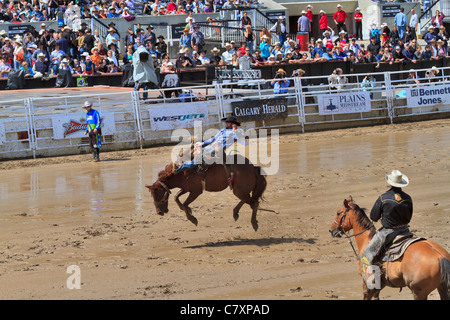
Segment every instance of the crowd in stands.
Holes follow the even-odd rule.
[[[0,77],[7,77],[10,69],[23,69],[27,76],[40,77],[44,78],[58,74],[60,68],[69,69],[72,74],[88,75],[119,72],[123,66],[132,63],[133,54],[139,46],[145,46],[154,60],[155,67],[166,73],[173,68],[171,64],[176,68],[204,67],[210,65],[249,70],[252,66],[278,64],[322,62],[337,60],[349,61],[353,63],[388,63],[438,59],[448,55],[448,35],[442,22],[443,14],[437,11],[428,32],[424,37],[426,44],[423,48],[417,41],[417,16],[413,8],[410,21],[400,25],[399,21],[404,21],[406,16],[395,17],[393,26],[383,25],[379,28],[373,24],[370,30],[370,44],[366,45],[356,42],[362,39],[362,32],[358,28],[356,36],[349,36],[344,22],[347,15],[340,4],[333,17],[337,27],[335,31],[329,26],[324,10],[320,11],[320,38],[311,37],[308,52],[301,52],[296,40],[291,38],[286,32],[284,17],[279,17],[277,23],[269,30],[265,28],[259,33],[252,26],[250,18],[244,12],[241,18],[243,28],[242,41],[238,44],[232,41],[226,44],[224,50],[214,48],[208,52],[205,48],[205,39],[200,27],[196,23],[192,12],[188,11],[186,26],[180,39],[180,49],[176,57],[169,57],[167,45],[162,35],[157,36],[150,24],[145,30],[138,23],[136,28],[129,27],[127,34],[122,35],[124,46],[123,55],[119,54],[120,37],[113,22],[109,26],[109,34],[104,38],[100,37],[97,30],[90,30],[84,22],[79,30],[74,30],[63,24],[56,30],[48,30],[44,21],[38,30],[32,28],[12,39],[8,38],[4,30],[0,35]],[[127,11],[134,12],[134,0],[117,2],[104,0],[100,3],[85,4],[80,3],[85,15],[98,13],[105,6],[113,7],[117,13]],[[53,17],[60,6],[66,6],[66,0],[57,1],[58,5],[52,13],[52,4],[46,7],[42,0],[34,5],[34,11],[27,10],[26,0],[22,0],[14,6],[15,10],[20,11],[19,18],[26,10],[32,17],[37,16],[37,11],[48,12],[49,18]],[[169,0],[167,6],[159,0],[154,1],[151,11],[157,15],[161,8],[167,11],[171,4],[181,12],[192,3],[196,6],[208,7],[206,3],[199,0]],[[298,29],[312,34],[312,6],[308,5],[299,20]],[[231,0],[222,1],[209,2],[216,7],[226,8],[237,4]],[[355,9],[354,15],[355,21],[361,22],[364,17],[359,7]],[[9,5],[0,0],[0,12],[9,11]],[[257,0],[245,0],[245,5],[258,5]],[[277,37],[280,41],[272,45],[271,37]]]

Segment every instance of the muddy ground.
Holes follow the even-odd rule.
[[[351,194],[357,203],[369,211],[378,196],[387,189],[383,175],[395,168],[403,171],[411,180],[406,190],[413,198],[415,209],[410,229],[418,235],[437,242],[450,250],[450,199],[449,195],[450,167],[450,119],[300,134],[289,134],[280,136],[280,168],[278,174],[267,176],[268,185],[262,206],[280,213],[258,212],[259,230],[255,232],[250,223],[250,207],[243,206],[239,221],[233,221],[232,209],[238,201],[229,190],[218,193],[205,193],[191,205],[199,223],[197,227],[190,223],[171,198],[168,215],[157,216],[150,195],[144,186],[155,182],[158,171],[168,162],[171,147],[104,153],[100,163],[88,162],[89,155],[85,155],[0,162],[0,196],[3,208],[0,215],[0,299],[266,299],[299,300],[358,299],[362,298],[361,283],[352,249],[346,240],[332,238],[328,230],[344,198]],[[81,289],[69,290],[67,268],[72,265],[80,267]],[[410,291],[387,288],[380,295],[382,299],[412,299]],[[435,291],[429,299],[439,299]]]

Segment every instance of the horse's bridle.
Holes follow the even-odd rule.
[[[369,228],[367,228],[356,234],[348,235],[343,229],[343,222],[349,210],[349,208],[347,207],[342,215],[340,220],[338,224],[335,219],[332,224],[336,224],[338,226],[337,229],[338,232],[347,239],[351,246],[355,255],[357,260],[359,260],[359,257],[355,249],[351,240],[352,237],[355,237],[371,229]]]
[[[171,191],[167,185],[163,182],[159,180],[156,181],[165,189],[165,194],[164,192],[163,200],[161,201],[167,202],[170,194],[171,194]]]

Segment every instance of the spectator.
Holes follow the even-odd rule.
[[[275,79],[276,80],[271,81],[271,85],[273,86],[275,95],[276,94],[284,94],[288,92],[288,89],[290,82],[286,77],[286,73],[283,68],[282,70],[281,68],[276,72]]]
[[[197,46],[198,50],[202,50],[205,44],[204,38],[204,34],[199,30],[199,26],[197,25],[194,26],[194,31],[191,36],[191,47]]]
[[[304,32],[302,33],[308,32],[309,34],[310,30],[310,23],[311,23],[309,19],[306,15],[306,11],[302,11],[300,16],[297,22],[298,32]]]
[[[259,37],[260,41],[264,41],[263,40],[264,35],[266,37],[268,41],[267,41],[270,45],[272,37],[271,32],[267,29],[265,28],[267,27],[262,27],[261,31],[259,35]]]
[[[205,66],[210,64],[210,60],[207,56],[206,58],[206,50],[203,50],[199,52],[200,56],[199,55],[199,59],[201,62],[201,66]]]
[[[108,30],[109,34],[106,37],[106,46],[110,49],[112,44],[118,45],[120,41],[119,37],[114,28],[109,28]]]
[[[437,33],[439,32],[439,28],[444,25],[443,22],[443,18],[444,20],[445,16],[443,12],[439,10],[436,10],[436,13],[434,17],[432,18],[431,23],[435,29],[435,33]]]
[[[345,22],[347,16],[346,12],[342,10],[342,5],[338,4],[337,6],[337,10],[333,16],[333,19],[336,25],[337,32],[339,32],[342,30],[346,32],[347,32],[347,28]]]
[[[333,52],[333,60],[340,60],[347,61],[348,59],[346,54],[342,52],[342,47],[340,45],[336,45]]]
[[[354,17],[356,33],[355,36],[356,39],[363,40],[362,29],[362,25],[363,13],[362,15],[361,10],[358,6],[355,10]]]
[[[147,43],[147,42],[151,42],[154,48],[156,45],[157,40],[156,35],[153,31],[154,28],[152,24],[147,27],[147,31],[142,35],[142,42],[145,46]]]
[[[175,67],[178,69],[190,67],[194,66],[193,65],[191,60],[187,55],[186,57],[186,53],[182,48],[178,53],[178,57],[175,62]]]
[[[11,70],[11,66],[7,61],[8,59],[6,55],[2,55],[1,57],[0,64],[0,77],[3,78],[7,78],[9,73]]]
[[[372,36],[370,44],[367,47],[367,51],[370,51],[373,55],[377,55],[378,54],[381,47],[380,45],[376,43],[376,38]]]
[[[331,91],[334,92],[340,92],[344,89],[345,85],[348,81],[346,77],[344,76],[343,71],[341,68],[336,68],[333,72],[328,78],[329,86]]]
[[[405,61],[405,56],[403,55],[401,47],[397,45],[395,48],[395,52],[394,50],[393,55],[394,62],[401,62]]]
[[[389,35],[389,41],[392,46],[396,46],[398,41],[400,38],[399,32],[398,31],[398,27],[396,26],[394,26]]]
[[[253,55],[253,46],[255,38],[255,35],[252,29],[251,25],[246,25],[244,33],[244,36],[246,40],[246,45],[250,50],[250,51]]]
[[[180,38],[180,48],[184,49],[185,48],[190,48],[191,46],[191,34],[189,34],[189,28],[185,28],[183,31],[183,33]]]
[[[323,36],[323,33],[329,28],[328,21],[326,14],[327,13],[323,10],[320,10],[320,16],[319,23],[320,35]]]
[[[160,35],[157,37],[158,41],[155,48],[157,52],[159,58],[167,54],[167,44],[164,40],[164,36]]]
[[[416,73],[414,69],[410,69],[409,71],[408,78],[406,80],[406,84],[409,85],[416,85],[420,84],[420,82],[417,78],[417,77]]]
[[[95,71],[95,65],[92,61],[90,56],[88,55],[87,55],[84,62],[83,61],[84,66],[82,66],[83,71],[82,75],[93,75]]]
[[[281,43],[284,43],[285,39],[286,41],[286,36],[287,32],[286,25],[284,21],[284,17],[280,16],[279,16],[277,21],[270,30],[271,32],[275,31],[276,35],[278,35],[280,44]]]
[[[363,89],[363,91],[369,91],[370,95],[370,98],[373,99],[373,92],[371,92],[370,91],[372,91],[375,88],[376,84],[376,80],[372,74],[365,76],[361,84],[361,86]]]
[[[438,81],[437,76],[439,74],[440,70],[434,66],[433,67],[425,72],[425,78],[428,78],[428,81],[431,82],[436,82]]]
[[[222,55],[222,59],[226,65],[230,65],[233,57],[233,55],[235,52],[236,51],[232,50],[232,47],[230,43],[226,43],[225,46],[225,50]]]
[[[417,13],[416,13],[414,8],[412,8],[411,11],[411,15],[409,23],[409,26],[411,29],[412,34],[414,39],[417,39],[417,30],[419,22],[419,19]]]
[[[432,26],[431,25],[428,29],[428,31],[425,35],[424,37],[424,41],[429,45],[432,40],[436,40],[437,38],[437,34],[435,32],[435,28]]]
[[[261,39],[262,41],[260,44],[260,50],[262,58],[267,59],[270,55],[270,43],[269,45],[267,36],[263,35]]]
[[[215,47],[211,50],[212,54],[209,59],[210,59],[210,64],[217,66],[219,65],[223,65],[225,64],[223,60],[222,61],[220,54],[219,56],[219,52],[220,52],[218,48]]]
[[[333,48],[327,47],[325,52],[323,53],[321,57],[327,60],[327,61],[331,61],[334,60],[334,57],[332,53],[332,49]]]
[[[405,8],[401,7],[399,12],[395,15],[394,20],[394,25],[397,26],[399,34],[399,38],[403,38],[403,35],[406,29],[407,23],[407,17],[405,13],[404,14],[404,9]]]

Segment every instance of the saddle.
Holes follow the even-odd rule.
[[[425,240],[425,238],[413,236],[415,235],[409,231],[408,233],[397,235],[390,244],[387,248],[384,253],[379,260],[381,262],[392,262],[397,260],[402,257],[407,248],[413,243],[418,241]]]

